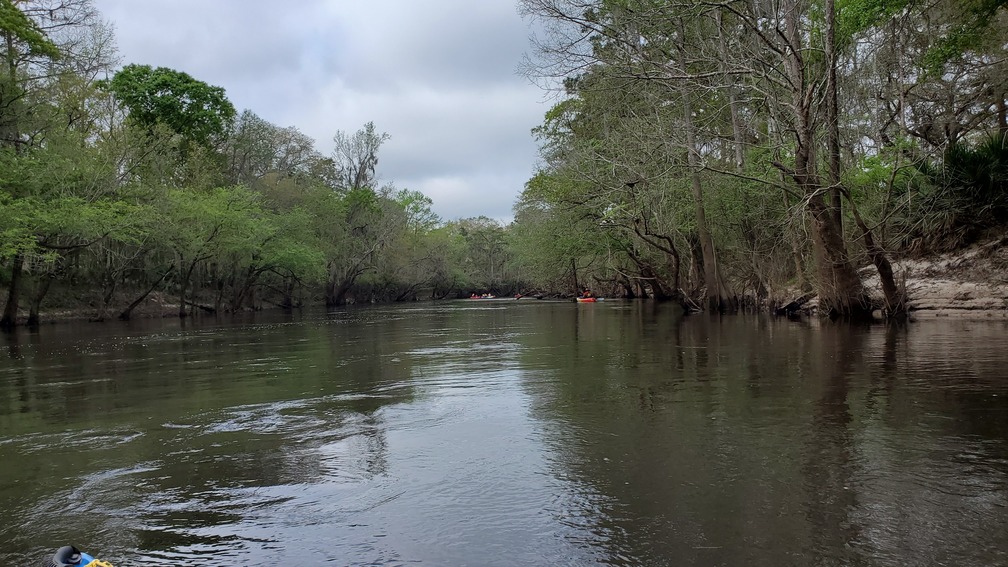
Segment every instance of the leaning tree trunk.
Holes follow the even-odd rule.
[[[867,251],[878,272],[885,303],[883,314],[890,318],[904,318],[907,314],[907,306],[905,290],[896,284],[894,272],[887,255],[883,249],[875,240],[872,232],[860,215],[852,200],[850,209],[853,214],[857,226],[862,232],[862,237]]]
[[[802,37],[799,27],[796,2],[792,1],[785,15],[785,36],[788,43],[784,60],[792,95],[793,131],[795,138],[794,169],[789,172],[805,196],[806,208],[812,222],[812,232],[817,272],[817,289],[820,299],[820,310],[832,317],[859,317],[870,316],[872,304],[865,290],[861,279],[849,257],[841,224],[832,197],[822,185],[816,173],[814,154],[816,126],[813,116],[816,88],[807,75],[802,52]]]
[[[174,266],[170,266],[150,287],[121,312],[118,318],[121,320],[126,321],[130,320],[132,311],[144,301],[150,294],[154,292],[174,269]]]
[[[194,258],[189,264],[188,268],[183,271],[183,261],[180,256],[179,269],[181,275],[179,283],[179,312],[178,314],[180,318],[184,318],[189,314],[186,308],[187,302],[187,292],[192,275],[200,258]],[[193,296],[195,298],[195,285]]]

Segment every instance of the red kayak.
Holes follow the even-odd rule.
[[[575,300],[580,303],[593,303],[597,301],[597,298],[593,297],[589,297],[585,298],[583,297],[579,297]]]

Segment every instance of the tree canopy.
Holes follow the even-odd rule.
[[[162,67],[153,68],[148,65],[129,64],[117,72],[106,86],[128,108],[130,119],[140,126],[151,130],[162,124],[187,140],[200,144],[208,144],[222,138],[227,131],[236,115],[235,108],[227,98],[224,89],[195,79],[186,73]]]

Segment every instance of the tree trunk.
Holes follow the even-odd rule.
[[[843,233],[842,209],[842,198],[840,185],[841,175],[839,132],[837,70],[837,60],[835,40],[835,0],[825,0],[825,53],[827,68],[826,93],[826,134],[830,188],[830,204],[834,218],[834,222]]]
[[[335,287],[333,292],[331,302],[327,305],[334,306],[342,306],[346,304],[346,296],[349,290],[352,285],[352,281],[347,281],[345,280]]]
[[[860,215],[852,200],[850,209],[853,214],[856,224],[861,231],[865,246],[870,258],[878,271],[885,302],[883,313],[886,317],[895,318],[905,317],[907,313],[906,297],[904,293],[896,283],[892,266],[885,251],[875,240],[872,232]]]
[[[643,280],[639,278],[635,279],[635,284],[637,288],[637,295],[642,299],[648,299],[649,297],[646,287]]]
[[[335,302],[334,302],[336,286],[337,286],[335,279],[335,274],[331,271],[329,279],[326,284],[325,303],[327,308],[335,306]]]
[[[704,275],[704,264],[699,239],[695,233],[691,233],[686,236],[690,251],[690,273],[689,275],[692,286],[690,290],[690,295],[695,295],[696,292],[705,286]]]
[[[813,243],[816,258],[818,279],[817,286],[820,298],[820,310],[831,317],[852,317],[856,318],[869,316],[872,310],[872,304],[864,289],[863,284],[848,255],[841,228],[835,222],[835,217],[832,213],[832,207],[827,206],[821,194],[809,199],[809,212],[813,222]]]
[[[571,258],[571,267],[572,281],[573,291],[575,295],[579,294],[582,291],[578,279],[576,261],[574,258]]]
[[[636,295],[632,284],[629,279],[624,276],[620,278],[620,284],[624,290],[624,299],[635,299]]]
[[[188,312],[186,308],[187,303],[186,294],[192,274],[199,260],[194,258],[187,268],[183,273],[183,262],[180,257],[180,262],[179,266],[181,275],[179,283],[179,317],[184,318],[187,316]],[[193,294],[195,297],[195,288]]]
[[[690,171],[690,176],[698,234],[704,265],[704,281],[706,285],[706,306],[709,311],[721,311],[733,309],[730,295],[721,285],[723,280],[720,276],[714,244],[707,225],[702,185],[700,177],[699,149],[697,145],[695,129],[692,117],[692,107],[689,91],[685,82],[680,80],[678,88],[682,100],[683,114],[683,126],[686,139],[687,161]],[[684,23],[679,19],[680,37],[685,37]],[[684,63],[680,61],[681,72],[685,75],[687,71]]]
[[[726,74],[725,79],[728,83],[726,88],[728,95],[730,115],[732,125],[735,163],[735,168],[738,173],[744,172],[744,163],[745,157],[743,136],[734,78]],[[726,34],[723,28],[723,10],[717,10],[716,15],[719,34],[719,43],[722,71],[726,71],[727,63],[730,59],[725,40]]]
[[[815,91],[814,85],[810,85],[802,55],[802,37],[799,31],[796,1],[792,0],[785,16],[785,36],[789,45],[786,51],[785,64],[791,88],[795,143],[793,179],[806,197],[808,211],[813,224],[812,231],[818,278],[817,285],[820,297],[820,310],[832,317],[858,317],[871,316],[871,304],[860,279],[848,255],[842,227],[836,214],[836,208],[827,202],[825,191],[816,174],[814,154],[815,130],[812,109]]]
[[[214,273],[213,280],[215,283],[216,288],[214,296],[214,306],[215,312],[221,312],[223,309],[223,298],[227,284],[225,277],[220,275],[220,270],[219,265],[215,263],[212,272]],[[234,277],[232,269],[229,275],[233,284]]]
[[[17,322],[17,316],[19,300],[19,290],[24,260],[23,254],[18,253],[13,256],[10,286],[3,316],[0,320],[0,329],[5,330],[9,330],[14,328]]]
[[[285,309],[292,309],[294,306],[293,295],[295,283],[295,279],[292,277],[284,278],[283,287],[283,297],[281,306]]]
[[[105,321],[106,315],[110,304],[117,288],[119,279],[117,273],[109,274],[106,273],[105,282],[105,293],[103,294],[102,301],[91,321],[96,322],[101,322]]]
[[[37,290],[35,295],[31,298],[29,309],[29,315],[26,324],[32,327],[38,326],[40,322],[40,317],[39,313],[41,303],[48,292],[54,277],[53,273],[49,272],[44,277]]]
[[[641,221],[637,220],[634,224],[634,230],[638,237],[648,244],[664,253],[667,259],[668,268],[671,280],[668,286],[670,288],[671,296],[679,300],[682,298],[681,287],[681,256],[673,239],[665,235],[656,235],[651,233],[647,226],[646,221],[643,221],[644,229],[641,228]],[[658,241],[664,241],[664,244]]]

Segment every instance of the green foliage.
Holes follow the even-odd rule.
[[[909,5],[912,0],[836,0],[837,20],[837,41],[842,44],[847,44],[851,38],[875,26],[899,13]]]
[[[223,90],[171,69],[129,64],[108,81],[91,80],[102,46],[85,44],[105,38],[86,0],[73,23],[76,43],[69,43],[65,63],[53,64],[57,46],[9,0],[0,0],[0,52],[15,66],[0,81],[0,268],[27,270],[23,281],[34,282],[42,271],[59,286],[80,288],[81,294],[106,305],[132,303],[145,290],[178,291],[187,302],[229,310],[260,306],[263,300],[293,307],[309,295],[342,302],[355,296],[377,299],[413,298],[422,291],[438,298],[458,288],[471,264],[470,243],[457,230],[442,227],[429,198],[418,192],[374,187],[378,149],[389,138],[370,122],[354,134],[336,133],[334,154],[325,158],[314,149],[314,140],[292,127],[280,128],[247,111],[238,119]],[[77,57],[78,52],[95,56],[94,62]],[[9,302],[7,312],[17,312],[17,301]],[[31,299],[33,310],[41,302],[40,294]],[[506,257],[493,263],[498,273]],[[491,232],[499,238],[502,226]]]
[[[394,201],[402,208],[406,215],[406,225],[416,235],[422,234],[434,229],[441,223],[441,218],[431,210],[433,201],[421,192],[404,189],[395,194]]]
[[[42,56],[57,60],[61,55],[56,45],[46,37],[37,24],[19,10],[12,0],[0,0],[0,34],[11,38],[12,43],[19,42],[24,45],[27,52],[33,55]]]
[[[932,181],[941,189],[934,197],[953,203],[953,207],[962,213],[962,222],[982,226],[989,224],[1003,224],[1008,220],[1008,139],[1004,134],[994,135],[973,147],[963,143],[954,144],[945,153],[941,168]]]
[[[950,145],[940,161],[918,160],[893,172],[891,163],[867,162],[863,173],[851,178],[858,183],[858,199],[865,203],[874,204],[874,211],[891,211],[895,244],[913,252],[943,251],[970,244],[991,227],[1008,227],[1008,151],[1004,134],[995,134],[975,144],[961,143]],[[866,208],[872,215],[873,207]],[[883,193],[886,184],[890,188]]]
[[[1008,0],[956,0],[957,19],[953,20],[948,33],[942,36],[926,54],[924,60],[925,67],[932,75],[940,75],[945,64],[971,50],[977,49],[992,39],[995,45],[1003,49],[1003,39],[992,38],[986,33],[996,19],[998,11],[1008,5]]]
[[[10,258],[16,254],[34,250],[36,245],[36,238],[32,228],[39,214],[37,202],[27,199],[19,199],[0,191],[0,259]]]
[[[224,89],[195,79],[186,73],[162,67],[152,68],[148,65],[131,64],[123,68],[105,85],[129,109],[131,120],[147,130],[152,130],[158,124],[165,125],[188,141],[205,145],[220,139],[227,131],[236,114],[235,108],[227,98]]]

